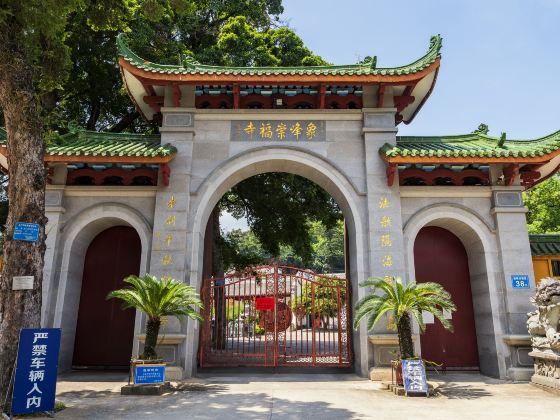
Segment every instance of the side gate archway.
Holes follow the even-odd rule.
[[[201,367],[220,366],[261,366],[350,367],[352,362],[350,315],[350,288],[346,279],[330,276],[318,275],[311,271],[280,265],[269,265],[255,268],[218,279],[205,279],[202,289],[204,304],[204,320],[199,351],[199,363]]]

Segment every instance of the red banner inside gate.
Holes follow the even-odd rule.
[[[267,311],[272,310],[274,309],[275,299],[272,297],[256,297],[255,302],[256,306],[256,310],[260,310]]]

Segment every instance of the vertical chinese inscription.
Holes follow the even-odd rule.
[[[383,232],[382,233],[379,238],[379,243],[380,247],[388,251],[388,248],[392,248],[393,240],[389,231],[392,225],[392,221],[391,216],[386,214],[381,214],[379,220],[379,225]],[[381,258],[380,265],[385,269],[390,269],[394,264],[393,257],[390,253],[385,253]],[[384,211],[388,210],[390,208],[391,204],[387,197],[384,196],[379,199],[378,206],[379,210]]]

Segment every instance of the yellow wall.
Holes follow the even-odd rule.
[[[533,261],[534,273],[536,282],[538,286],[538,284],[542,278],[547,277],[552,277],[552,269],[551,260],[560,260],[560,255],[558,256],[546,256],[538,257],[534,256]]]

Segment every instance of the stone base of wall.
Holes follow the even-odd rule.
[[[508,379],[514,382],[525,382],[530,381],[532,376],[534,372],[534,368],[513,367],[508,369],[507,374]]]

